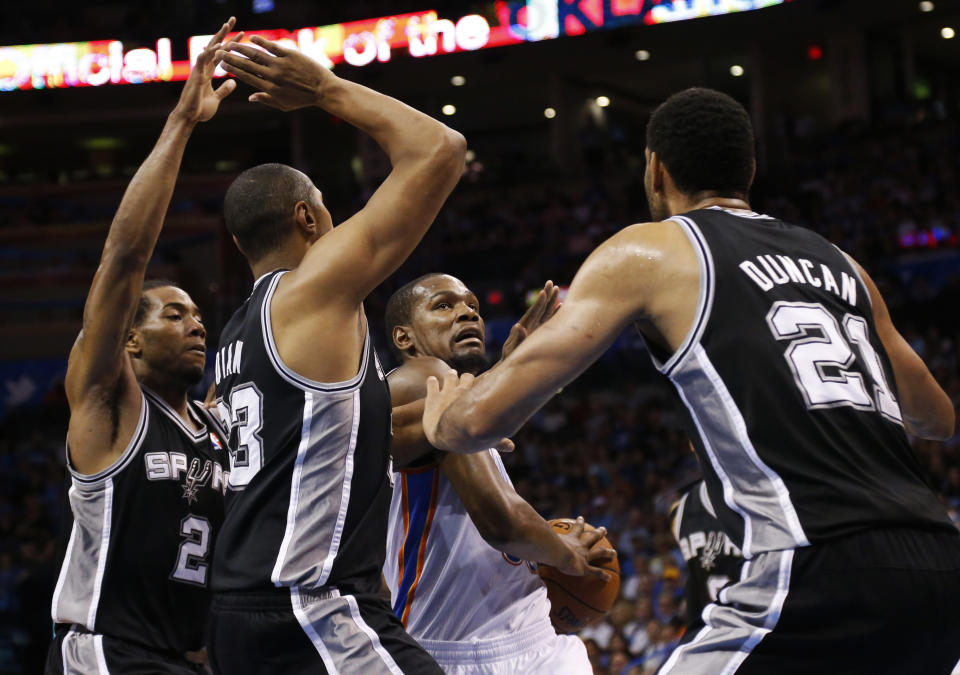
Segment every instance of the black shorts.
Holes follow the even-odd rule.
[[[156,651],[113,637],[91,633],[82,627],[58,624],[55,629],[55,638],[49,649],[44,671],[45,675],[73,675],[78,673],[104,675],[111,673],[126,675],[195,675],[206,672],[202,665],[190,663],[183,657]]]
[[[681,675],[734,672],[738,675],[820,673],[832,675],[885,674],[949,675],[960,659],[960,535],[904,530],[873,530],[799,549],[758,554],[744,564],[740,581],[722,588],[717,602],[704,608],[702,628],[688,632],[679,646],[658,672],[662,675]]]
[[[442,671],[430,655],[407,634],[387,603],[377,596],[363,594],[351,595],[332,590],[312,592],[286,588],[283,593],[243,594],[239,593],[215,595],[211,606],[208,648],[213,672],[224,675],[247,674],[321,675],[329,672],[398,675],[402,673],[442,675]]]

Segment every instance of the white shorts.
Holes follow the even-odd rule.
[[[518,673],[552,675],[589,675],[593,672],[583,643],[576,636],[558,635],[548,620],[525,629],[496,638],[481,640],[450,642],[419,640],[421,644],[436,660],[447,675],[514,675]]]

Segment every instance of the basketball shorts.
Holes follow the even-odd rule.
[[[431,656],[407,634],[387,603],[376,595],[342,594],[336,589],[309,591],[293,588],[280,593],[235,593],[215,595],[211,606],[208,649],[214,674],[317,675],[337,673],[441,675],[442,671]]]
[[[717,602],[706,606],[702,613],[703,627],[689,632],[657,673],[664,675],[735,673],[742,675],[773,673],[780,675],[819,673],[843,674],[920,673],[927,675],[949,675],[960,658],[960,535],[909,530],[870,530],[803,548],[762,553],[745,562],[739,581],[722,589]]]
[[[532,675],[589,675],[593,672],[584,646],[578,637],[556,634],[550,622],[546,621],[497,638],[454,642],[424,640],[420,642],[436,660],[447,675],[513,675],[520,673]]]
[[[149,675],[193,675],[206,672],[202,665],[191,663],[181,656],[154,651],[120,639],[90,632],[82,627],[58,624],[55,629],[55,638],[49,649],[44,671],[45,675]]]

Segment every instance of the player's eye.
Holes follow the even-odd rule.
[[[166,316],[166,319],[174,321],[178,321],[182,320],[182,317],[178,314],[171,314]]]
[[[445,302],[442,302],[435,305],[434,309],[447,309],[449,308],[449,304]]]

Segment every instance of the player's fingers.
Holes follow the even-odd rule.
[[[226,97],[236,89],[236,81],[232,79],[228,79],[214,91],[215,97],[220,101],[224,100]]]
[[[226,71],[241,81],[259,90],[271,90],[275,85],[271,82],[255,75],[243,69],[225,62],[221,65]]]
[[[253,60],[226,50],[221,49],[216,52],[216,56],[221,59],[223,67],[230,72],[241,71],[248,73],[264,80],[268,80],[269,69],[265,66],[258,63]]]
[[[590,564],[594,565],[611,562],[616,559],[617,555],[613,549],[607,548],[598,548],[590,550],[587,556],[587,559]]]
[[[601,580],[605,582],[609,580],[611,576],[609,572],[601,568],[593,566],[590,566],[586,568],[584,576]]]
[[[588,531],[584,531],[580,536],[580,541],[589,548],[601,540],[606,534],[606,529],[602,527],[601,528],[593,529]]]
[[[231,41],[228,45],[231,52],[237,53],[247,58],[256,63],[263,65],[268,65],[269,61],[274,57],[260,49],[249,45]]]
[[[585,522],[582,516],[576,518],[570,530],[570,534],[578,538],[579,538],[583,531],[584,530]]]
[[[283,109],[281,105],[269,94],[262,92],[256,92],[248,97],[248,101],[265,105],[278,109]]]
[[[508,438],[504,438],[497,444],[496,448],[499,452],[504,453],[509,453],[515,451],[515,445],[512,440]]]
[[[459,377],[459,388],[463,389],[467,389],[473,386],[475,378],[474,374],[469,373],[465,373]]]
[[[439,381],[437,377],[433,376],[429,376],[426,382],[426,388],[427,396],[436,395],[439,391]]]
[[[236,20],[232,15],[211,38],[207,45],[209,47],[221,42],[226,35],[234,27]]]
[[[456,370],[450,369],[443,375],[442,382],[440,386],[440,390],[447,390],[448,388],[452,389],[452,388],[456,387],[458,378]]]
[[[275,56],[285,56],[291,53],[289,49],[275,42],[266,39],[261,36],[254,35],[256,36],[252,36],[251,41],[260,46],[266,49]]]
[[[554,315],[559,308],[560,304],[558,301],[559,297],[559,287],[554,286],[551,292],[545,315],[545,319],[548,319]]]

